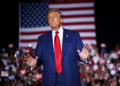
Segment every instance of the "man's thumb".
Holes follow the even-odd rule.
[[[36,56],[35,59],[36,61],[38,58],[38,56]]]
[[[81,50],[77,49],[77,52],[80,53],[80,51]]]

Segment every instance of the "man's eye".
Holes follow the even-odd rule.
[[[57,18],[57,16],[52,16],[55,18]]]
[[[57,16],[51,16],[53,17],[48,17],[48,21],[50,19],[57,18]]]

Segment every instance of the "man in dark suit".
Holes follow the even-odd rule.
[[[73,31],[65,29],[62,26],[63,20],[62,16],[60,12],[60,10],[56,9],[52,9],[48,11],[48,13],[47,17],[49,25],[52,29],[52,31],[45,34],[39,37],[38,40],[35,57],[34,58],[28,54],[24,56],[25,63],[32,67],[33,69],[41,65],[39,64],[42,63],[43,63],[43,86],[81,86],[80,79],[80,75],[78,65],[78,61],[82,61],[82,62],[86,63],[88,57],[90,53],[89,54],[89,49],[87,45],[83,45],[82,41],[78,32]]]

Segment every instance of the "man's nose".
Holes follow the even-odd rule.
[[[54,18],[51,18],[50,22],[54,22]]]

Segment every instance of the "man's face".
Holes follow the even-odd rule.
[[[50,12],[48,15],[48,22],[51,28],[54,29],[58,29],[60,26],[62,22],[62,18],[60,16],[58,12]]]

